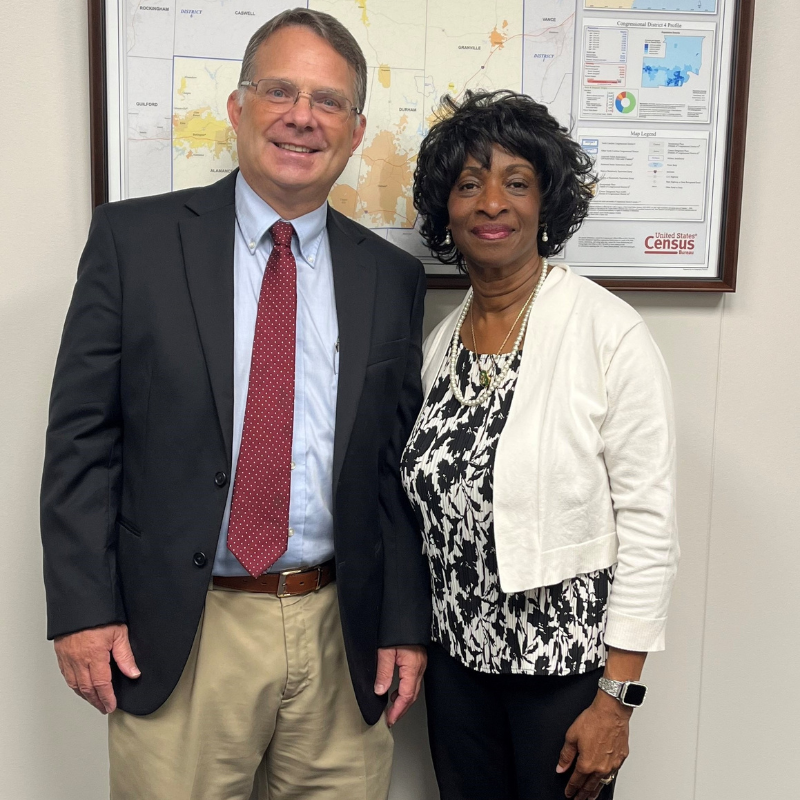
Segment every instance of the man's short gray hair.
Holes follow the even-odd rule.
[[[348,62],[354,72],[355,104],[359,112],[363,112],[366,101],[367,70],[365,57],[359,45],[353,36],[342,23],[327,13],[304,8],[295,8],[278,14],[259,28],[251,38],[245,51],[240,74],[240,82],[254,80],[255,60],[260,46],[274,33],[282,28],[293,26],[307,28],[323,39]],[[240,87],[240,104],[243,98],[243,91]]]

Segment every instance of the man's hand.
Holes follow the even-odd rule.
[[[629,720],[632,710],[623,706],[615,699],[599,691],[595,700],[576,720],[567,732],[556,771],[560,773],[566,772],[578,756],[576,764],[565,791],[566,797],[578,800],[595,800],[603,788],[601,780],[616,774],[628,755]]]
[[[422,679],[427,663],[427,652],[423,646],[406,646],[394,648],[382,648],[378,650],[377,672],[374,690],[377,695],[384,695],[388,690],[393,680],[395,664],[397,665],[400,679],[398,688],[391,696],[391,703],[386,714],[387,723],[390,728],[401,718],[416,700],[420,692]]]
[[[55,638],[54,644],[60,670],[70,688],[104,714],[114,712],[117,704],[111,681],[110,657],[112,656],[124,675],[133,679],[138,678],[141,674],[135,662],[128,638],[128,627],[123,624],[112,624],[84,630]]]

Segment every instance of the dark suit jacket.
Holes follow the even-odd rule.
[[[115,670],[114,683],[120,708],[135,714],[149,714],[165,701],[177,683],[189,653],[204,604],[231,474],[233,399],[233,341],[234,173],[209,187],[102,206],[95,211],[66,322],[53,383],[42,490],[41,520],[49,638],[106,623],[126,622],[142,678],[132,682]],[[420,262],[329,208],[328,223],[340,341],[340,366],[333,464],[335,557],[342,624],[353,687],[366,722],[377,721],[386,703],[373,692],[378,647],[427,643],[430,617],[429,584],[417,525],[399,481],[399,458],[421,403],[421,333],[425,279]]]

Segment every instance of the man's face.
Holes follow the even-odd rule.
[[[297,217],[322,205],[334,183],[363,137],[365,119],[353,112],[344,119],[310,107],[307,95],[300,95],[297,103],[281,113],[271,108],[251,89],[247,89],[241,107],[238,92],[233,92],[228,99],[228,115],[237,134],[240,170],[250,186],[285,218]],[[275,32],[261,46],[256,56],[253,83],[265,77],[289,81],[304,93],[327,88],[343,95],[355,105],[354,74],[347,61],[325,41],[305,27],[286,27]]]

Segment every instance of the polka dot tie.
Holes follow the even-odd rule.
[[[293,226],[279,220],[270,229],[274,245],[266,266],[260,290],[242,438],[236,472],[228,531],[228,548],[251,575],[257,577],[267,570],[286,551],[288,543],[290,486],[295,382],[296,264],[291,248]]]

